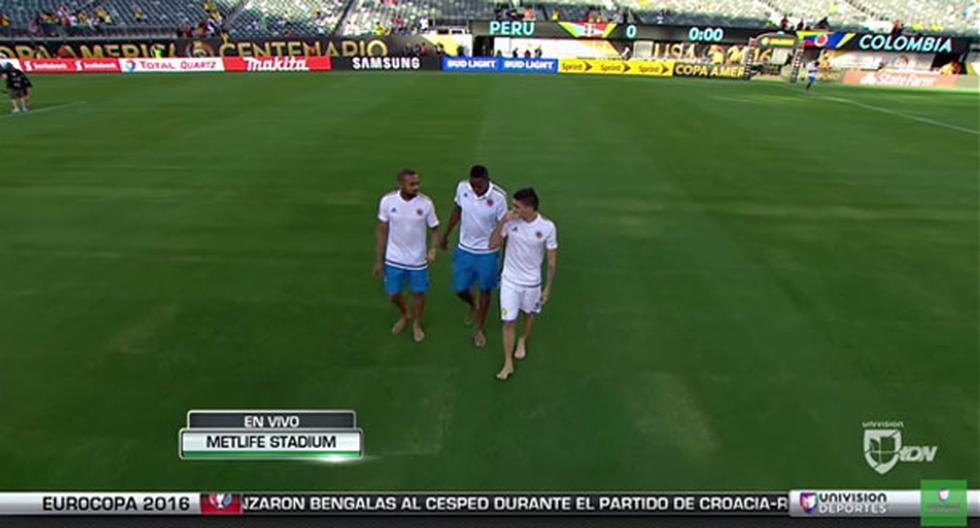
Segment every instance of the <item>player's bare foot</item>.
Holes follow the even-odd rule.
[[[526,357],[526,352],[525,339],[521,337],[518,341],[514,357],[518,359],[522,359]]]
[[[392,334],[396,335],[402,332],[406,327],[408,323],[408,317],[402,317],[394,324],[391,330]]]
[[[482,348],[486,346],[486,337],[482,329],[478,329],[474,335],[474,343],[476,347]]]
[[[505,365],[502,369],[496,376],[497,380],[506,381],[513,372],[513,367]]]
[[[425,339],[425,333],[420,325],[415,324],[417,325],[413,325],[413,338],[416,343],[421,342]]]

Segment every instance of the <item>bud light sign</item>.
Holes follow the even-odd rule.
[[[531,59],[499,58],[498,63],[499,71],[508,72],[535,73],[557,73],[558,65],[557,59]]]
[[[504,72],[527,73],[558,73],[558,59],[534,59],[477,57],[467,58],[443,57],[443,71],[460,72]]]
[[[497,59],[493,58],[481,57],[459,58],[455,57],[443,57],[443,71],[460,72],[488,72],[497,71]]]

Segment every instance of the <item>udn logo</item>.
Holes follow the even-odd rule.
[[[902,446],[902,430],[891,428],[889,429],[865,429],[864,434],[864,440],[863,444],[865,459],[871,468],[881,474],[886,474],[899,462],[933,462],[939,446]]]

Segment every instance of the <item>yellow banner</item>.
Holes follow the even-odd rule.
[[[669,77],[673,75],[674,67],[674,61],[668,60],[633,60],[611,59],[559,59],[559,73],[616,75],[634,75],[664,77]]]

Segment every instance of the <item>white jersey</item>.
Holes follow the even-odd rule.
[[[546,251],[558,248],[556,225],[539,213],[533,221],[527,222],[522,219],[512,220],[503,226],[501,234],[507,238],[502,280],[521,287],[535,287],[541,285],[541,267]]]
[[[458,184],[455,196],[455,203],[461,210],[459,247],[468,252],[476,254],[487,254],[497,252],[489,248],[489,238],[497,224],[505,215],[507,210],[506,195],[503,190],[492,183],[482,196],[477,196],[466,179]]]
[[[808,76],[814,77],[817,75],[818,71],[819,68],[817,63],[815,62],[811,62],[807,67],[807,72]]]
[[[383,196],[379,202],[378,219],[389,224],[385,256],[385,264],[399,268],[413,270],[426,269],[427,230],[439,225],[434,206],[430,198],[420,193],[410,200],[403,200],[400,191],[394,191]]]

